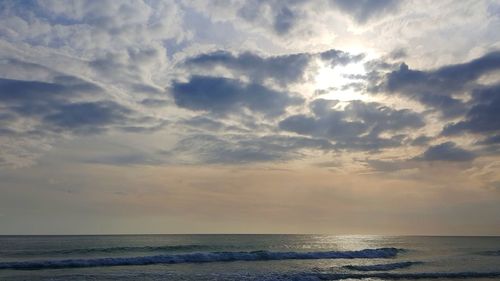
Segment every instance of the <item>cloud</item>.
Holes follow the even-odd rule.
[[[424,135],[422,135],[416,138],[411,141],[411,144],[415,146],[422,146],[427,145],[432,138]]]
[[[217,131],[226,127],[224,123],[205,117],[201,116],[195,116],[195,117],[183,121],[182,124],[197,128],[201,128],[207,130],[213,131]]]
[[[332,49],[319,53],[320,57],[323,61],[328,62],[328,64],[332,67],[336,66],[337,65],[346,65],[350,63],[353,63],[361,61],[364,57],[365,56],[364,54],[352,55],[346,52],[334,49]]]
[[[221,141],[242,144],[243,140],[227,139],[223,133],[256,133],[275,137],[287,134],[307,139],[321,139],[334,143],[328,149],[374,150],[405,145],[427,146],[428,138],[416,138],[415,134],[427,134],[431,132],[409,132],[425,126],[423,116],[431,109],[441,112],[449,123],[442,136],[470,133],[482,134],[486,146],[486,134],[499,134],[495,119],[496,99],[493,87],[480,85],[482,76],[498,70],[498,52],[491,52],[470,62],[446,65],[433,70],[411,69],[405,64],[394,68],[394,59],[412,59],[414,48],[389,45],[389,50],[397,50],[380,60],[378,77],[341,72],[342,77],[356,82],[337,86],[337,92],[354,90],[363,95],[365,79],[375,79],[376,90],[417,100],[424,105],[423,113],[397,109],[408,105],[385,106],[381,103],[316,101],[308,104],[297,93],[307,96],[316,90],[313,81],[319,65],[349,71],[339,66],[365,61],[365,55],[346,50],[328,49],[332,41],[348,48],[353,33],[345,26],[355,28],[361,45],[381,34],[369,26],[357,27],[341,13],[351,16],[357,24],[363,24],[397,11],[403,5],[398,1],[362,1],[324,0],[313,4],[302,0],[219,1],[212,3],[167,1],[97,2],[89,1],[66,2],[48,1],[4,1],[0,10],[0,133],[3,144],[19,142],[20,152],[14,152],[15,145],[10,145],[9,154],[28,155],[38,143],[40,147],[49,148],[58,138],[92,133],[97,134],[116,130],[128,132],[153,133],[173,123],[179,129],[179,138],[186,138],[195,134],[213,132]],[[373,41],[375,54],[386,52],[379,45],[379,41]],[[415,27],[397,31],[414,37]],[[379,21],[380,28],[393,32],[384,21]],[[420,5],[414,5],[416,14],[422,11]],[[482,46],[472,54],[487,50]],[[256,149],[257,141],[249,145]]]
[[[263,57],[250,52],[245,52],[235,55],[229,52],[223,51],[216,51],[216,52],[201,54],[197,56],[189,58],[185,61],[186,65],[192,67],[201,67],[212,71],[217,67],[222,66],[234,73],[247,76],[250,79],[255,82],[261,83],[267,79],[272,79],[279,84],[284,85],[302,80],[305,71],[310,61],[311,55],[304,53],[279,56]]]
[[[494,86],[487,87],[474,91],[470,102],[471,106],[466,115],[465,120],[450,124],[447,125],[443,130],[443,135],[457,135],[465,132],[489,134],[500,131],[500,85],[492,85]]]
[[[300,0],[285,1],[265,0],[257,1],[245,1],[244,4],[238,7],[237,15],[246,21],[250,23],[270,29],[276,34],[280,36],[289,35],[291,31],[304,25],[310,25],[314,18],[314,14],[327,14],[336,11],[347,14],[359,24],[364,24],[373,19],[397,11],[402,1],[392,0],[354,1],[344,0],[338,0],[316,1],[313,6],[308,1]]]
[[[492,134],[500,134],[500,88],[499,81],[491,78],[500,70],[500,52],[494,51],[464,63],[447,65],[431,70],[413,70],[403,63],[398,69],[390,72],[379,80],[377,85],[372,88],[372,92],[385,92],[416,100],[428,108],[441,113],[440,117],[444,120],[454,119],[457,120],[444,125],[440,136],[445,137],[473,134],[477,137],[483,137],[483,141],[476,143],[485,146],[495,146],[490,138]],[[443,149],[447,148],[452,149],[449,143]]]
[[[174,82],[171,88],[172,93],[176,104],[180,107],[196,111],[207,111],[217,115],[224,115],[235,112],[241,112],[242,108],[270,116],[276,116],[284,113],[286,108],[291,105],[301,104],[302,99],[298,97],[294,97],[287,93],[276,91],[256,83],[245,83],[235,79],[217,77],[199,76],[192,76],[188,82]]]
[[[327,151],[333,149],[331,144],[328,140],[303,137],[298,137],[274,135],[260,136],[248,134],[244,135],[235,134],[233,135],[223,135],[219,136],[206,134],[196,134],[184,138],[178,142],[176,146],[171,150],[162,153],[172,157],[177,157],[189,163],[206,164],[242,164],[264,162],[277,162],[295,159],[301,156],[300,151],[306,149],[322,150]]]
[[[165,107],[165,106],[170,104],[171,102],[168,100],[164,99],[146,98],[139,102],[143,105],[149,107]]]
[[[84,50],[93,53],[103,50],[112,51],[133,45],[142,46],[147,45],[160,38],[172,38],[182,35],[178,5],[173,1],[149,2],[141,1],[119,2],[106,0],[100,1],[79,1],[69,2],[53,0],[44,1],[3,1],[1,11],[1,33],[3,38],[15,42],[22,42],[35,46],[43,46],[55,49],[64,49],[71,52]]]
[[[92,134],[105,130],[106,126],[126,123],[129,115],[132,114],[132,111],[116,103],[108,101],[104,101],[102,102],[93,102],[73,103],[56,106],[54,113],[44,116],[43,121],[55,127],[57,132],[57,130],[70,131],[74,133],[85,134]]]
[[[336,7],[352,16],[357,22],[363,24],[367,22],[371,19],[388,13],[396,11],[397,9],[403,1],[397,0],[364,0],[360,1],[340,0],[330,0],[331,4]]]
[[[430,161],[440,161],[461,162],[472,161],[478,156],[476,154],[470,151],[463,149],[459,147],[453,142],[449,141],[430,147],[423,153],[419,159]]]
[[[363,54],[354,55],[335,49],[331,49],[317,53],[302,53],[274,56],[263,56],[248,51],[237,54],[221,50],[209,53],[205,53],[192,57],[187,58],[183,63],[192,71],[199,68],[207,70],[213,75],[217,68],[223,67],[234,76],[239,75],[243,75],[250,80],[257,83],[262,83],[270,79],[279,85],[288,87],[290,83],[304,82],[304,77],[313,60],[320,59],[328,64],[332,67],[358,62],[364,58]]]
[[[39,117],[52,113],[55,107],[60,107],[86,96],[89,98],[95,97],[98,93],[102,92],[102,88],[94,84],[75,77],[67,76],[56,76],[51,82],[18,80],[10,79],[0,79],[0,102],[3,106],[0,112],[8,114],[15,114],[17,118]]]
[[[390,93],[397,93],[401,95],[418,101],[425,105],[429,106],[440,111],[445,118],[457,117],[463,115],[467,110],[470,105],[460,97],[465,92],[470,92],[478,87],[477,80],[484,75],[494,71],[500,70],[500,52],[491,52],[479,58],[460,64],[446,65],[435,70],[425,71],[409,69],[408,65],[403,63],[398,70],[394,70],[384,77],[382,83],[377,87],[372,88],[376,91],[386,91]]]
[[[153,69],[161,69],[167,63],[165,55],[166,49],[156,43],[149,44],[151,45],[129,47],[114,51],[106,51],[97,55],[94,59],[88,62],[88,66],[94,71],[99,80],[103,80],[108,83],[112,83],[124,85],[132,91],[136,92],[140,92],[148,94],[156,94],[161,93],[161,88],[152,86],[149,81]]]
[[[297,14],[302,9],[302,5],[305,1],[301,0],[285,1],[246,1],[237,11],[238,16],[250,23],[255,23],[270,27],[277,35],[283,36],[288,34],[301,19]]]
[[[282,7],[278,12],[274,20],[274,26],[273,24],[275,31],[279,34],[284,34],[288,33],[295,23],[296,19],[296,16],[292,10],[291,10],[287,7]]]
[[[469,163],[479,156],[477,153],[460,147],[455,143],[451,141],[447,141],[436,145],[429,146],[420,154],[414,157],[402,159],[398,158],[388,159],[384,160],[375,158],[362,160],[361,162],[364,163],[374,170],[381,172],[395,172],[403,170],[409,170],[420,171],[419,173],[426,169],[433,169],[435,162],[440,162],[441,167],[445,167],[451,163],[464,164],[467,165],[461,167],[470,167]],[[434,165],[429,165],[430,162]]]
[[[48,150],[55,141],[62,138],[79,134],[94,134],[101,133],[114,129],[130,132],[160,129],[161,120],[145,118],[143,113],[106,98],[106,92],[100,85],[69,75],[56,75],[48,81],[36,81],[0,78],[0,116],[3,116],[2,125],[0,132],[0,146],[2,150],[3,162],[10,165],[21,166],[32,163],[42,152]]]
[[[34,81],[24,80],[8,79],[0,78],[0,100],[3,102],[20,106],[29,103],[50,102],[57,98],[66,99],[82,93],[88,93],[86,94],[97,93],[103,89],[95,84],[85,81],[75,77],[67,76],[56,76],[53,82]]]
[[[360,101],[350,101],[344,109],[336,109],[334,108],[338,101],[318,99],[311,104],[312,115],[294,115],[282,120],[279,124],[280,129],[292,132],[299,134],[330,139],[336,141],[336,146],[345,149],[375,150],[386,147],[397,146],[401,144],[402,137],[400,131],[406,129],[423,127],[424,123],[420,115],[407,109],[398,110],[387,107],[375,102],[367,103]],[[392,132],[396,134],[389,138],[384,138],[379,136],[385,132]]]
[[[493,136],[487,137],[486,139],[480,142],[480,144],[500,144],[500,135],[495,135]]]
[[[500,52],[491,52],[479,58],[470,61],[466,63],[443,66],[435,70],[427,71],[411,70],[406,64],[402,64],[400,69],[389,74],[387,82],[387,90],[394,91],[400,90],[404,92],[417,89],[419,87],[423,87],[419,92],[430,91],[434,94],[449,94],[455,91],[463,89],[465,85],[476,80],[486,73],[500,69]]]
[[[430,106],[441,111],[445,117],[455,117],[464,113],[465,109],[465,105],[461,100],[451,96],[449,83],[453,83],[453,81],[445,81],[451,78],[440,77],[440,75],[416,70],[411,70],[404,62],[399,69],[390,73],[387,77],[385,90],[389,92],[394,92],[412,99],[415,99],[425,105]],[[450,87],[457,87],[457,84],[454,84]],[[459,80],[458,83],[463,83],[463,80]]]
[[[400,170],[416,168],[412,165],[414,164],[407,160],[394,160],[390,161],[374,159],[368,159],[363,162],[365,163],[372,169],[376,171],[383,172],[395,172]]]

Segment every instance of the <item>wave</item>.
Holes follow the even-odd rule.
[[[384,280],[394,280],[409,279],[413,280],[424,279],[455,279],[478,278],[495,278],[500,277],[500,272],[424,272],[420,273],[356,273],[338,274],[334,273],[330,274],[329,273],[315,274],[299,274],[291,279],[294,280],[332,280],[355,279],[359,279],[376,278]]]
[[[494,250],[492,251],[485,251],[480,253],[481,255],[490,256],[500,256],[500,250]]]
[[[361,271],[386,271],[398,269],[405,268],[418,264],[422,264],[422,262],[400,262],[398,263],[383,264],[367,265],[350,265],[344,266],[342,267],[350,270]]]
[[[0,262],[0,269],[42,269],[63,268],[86,267],[113,266],[145,265],[158,264],[199,263],[216,262],[241,261],[255,261],[278,260],[301,259],[349,259],[364,258],[368,259],[375,258],[391,258],[396,256],[402,250],[395,248],[380,248],[378,249],[367,249],[356,251],[338,251],[316,252],[274,252],[264,251],[242,252],[221,252],[191,253],[171,255],[141,256],[143,257],[127,257],[83,259],[49,260],[8,262]]]
[[[54,254],[58,255],[77,254],[109,253],[132,252],[158,252],[181,251],[186,251],[201,250],[211,248],[207,245],[167,245],[165,246],[148,246],[126,247],[118,247],[96,248],[78,248],[74,249],[54,250],[40,251],[26,252],[16,253],[16,255],[47,255]]]
[[[362,280],[367,279],[374,280],[421,280],[444,279],[448,280],[457,279],[463,280],[470,279],[474,280],[482,278],[496,278],[500,277],[500,272],[439,272],[417,273],[376,273],[354,274],[323,274],[307,273],[267,273],[262,274],[236,273],[215,273],[211,274],[212,280],[251,281],[300,281],[349,280]],[[109,273],[105,275],[107,280],[175,280],[175,273],[169,272],[140,272],[126,271],[124,272],[118,271],[110,275]],[[104,279],[102,274],[86,272],[85,274],[66,274],[62,275],[58,274],[50,278],[51,281],[84,280],[99,280]],[[32,279],[22,279],[26,281]]]

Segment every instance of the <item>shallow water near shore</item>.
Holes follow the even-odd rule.
[[[102,236],[0,236],[0,280],[211,280],[458,280],[500,280],[500,237],[361,236],[303,235],[106,235]]]

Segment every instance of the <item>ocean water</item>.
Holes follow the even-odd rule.
[[[500,237],[361,236],[302,235],[111,235],[107,236],[0,236],[0,281],[15,280],[168,280],[202,281],[211,280],[420,280],[500,280]]]

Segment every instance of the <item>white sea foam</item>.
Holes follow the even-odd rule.
[[[395,248],[380,248],[378,249],[367,249],[356,251],[336,251],[314,252],[274,252],[264,251],[242,252],[208,252],[167,255],[144,256],[138,257],[126,257],[83,259],[50,260],[28,261],[6,262],[0,262],[0,269],[39,269],[62,268],[87,267],[130,265],[172,264],[185,263],[203,263],[212,262],[278,260],[301,259],[352,259],[361,258],[365,259],[378,258],[389,258],[394,257],[402,250]]]
[[[386,271],[398,269],[405,268],[418,264],[422,264],[422,262],[413,262],[407,261],[409,262],[402,262],[385,264],[363,265],[350,265],[344,266],[344,268],[352,270],[361,271]]]
[[[384,280],[398,280],[409,279],[413,280],[426,279],[454,279],[477,278],[495,278],[500,277],[500,272],[432,272],[410,273],[383,273],[380,272],[376,273],[348,273],[344,274],[336,273],[316,273],[310,274],[304,273],[293,276],[290,276],[288,280],[333,280],[356,279],[378,278]]]

